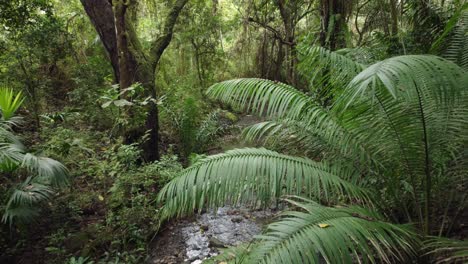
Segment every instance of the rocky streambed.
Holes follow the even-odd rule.
[[[197,264],[202,263],[204,259],[217,255],[220,248],[237,245],[246,242],[251,241],[255,235],[261,233],[264,224],[273,217],[274,212],[270,210],[260,211],[251,211],[244,208],[221,207],[215,212],[207,212],[188,219],[181,220],[177,222],[170,223],[159,233],[152,246],[151,258],[149,263],[158,264],[165,264],[186,263]]]

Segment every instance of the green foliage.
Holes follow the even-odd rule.
[[[0,138],[2,147],[0,149],[1,165],[2,173],[7,173],[6,177],[11,177],[12,174],[16,173],[23,182],[18,184],[13,180],[14,183],[10,192],[10,196],[4,210],[2,222],[12,224],[18,222],[29,222],[33,220],[37,217],[40,210],[40,204],[49,199],[55,194],[52,188],[59,188],[69,185],[68,171],[60,162],[46,157],[36,155],[26,152],[20,142],[11,131],[12,127],[15,123],[8,122],[14,118],[14,114],[23,101],[21,98],[21,93],[14,94],[12,90],[4,89],[1,95],[4,96],[0,102],[0,109],[3,114],[1,122]]]
[[[6,121],[13,117],[14,114],[24,101],[24,98],[22,97],[22,93],[20,92],[16,94],[14,93],[13,89],[4,87],[0,89],[0,106],[2,117],[2,119]]]
[[[68,264],[94,264],[94,261],[89,261],[88,259],[90,258],[79,257],[77,258],[73,257],[69,260]]]
[[[468,261],[468,241],[463,241],[451,239],[440,237],[429,238],[425,243],[425,250],[429,253],[426,253],[435,259],[434,263],[462,263]]]
[[[255,242],[247,248],[246,254],[236,258],[236,261],[244,263],[324,263],[352,263],[356,262],[371,263],[409,263],[416,255],[418,244],[418,237],[408,226],[395,225],[384,222],[380,216],[363,208],[357,207],[341,207],[331,208],[322,206],[312,201],[293,197],[286,200],[297,209],[293,211],[287,211],[282,213],[277,221],[267,226],[265,232],[257,238]]]
[[[194,150],[195,141],[193,140],[196,136],[197,133],[198,119],[200,115],[199,110],[194,99],[192,98],[187,98],[184,102],[183,107],[182,114],[180,122],[180,131],[179,129],[182,150],[181,152],[183,157],[188,157]]]
[[[168,217],[175,215],[189,214],[195,210],[200,210],[207,206],[212,207],[221,206],[227,203],[235,205],[239,203],[248,203],[255,207],[260,200],[263,205],[269,204],[285,194],[300,194],[304,193],[310,196],[330,202],[335,201],[340,197],[346,197],[367,200],[367,191],[339,177],[347,178],[351,181],[356,177],[355,172],[342,167],[324,163],[318,163],[311,160],[284,155],[264,149],[240,149],[229,151],[225,153],[208,157],[199,161],[184,171],[161,190],[158,195],[158,201],[165,201],[163,216]],[[215,180],[217,184],[212,184]]]
[[[212,146],[216,139],[234,129],[234,124],[238,118],[233,113],[217,109],[209,113],[201,122],[199,126],[196,131],[195,140],[195,150],[197,153],[201,153],[205,151]]]
[[[462,67],[466,70],[468,70],[468,56],[466,55],[468,52],[468,41],[466,36],[468,33],[468,3],[465,4],[458,8],[458,9],[453,16],[448,22],[443,33],[434,43],[432,47],[432,52],[442,54],[443,57],[456,63]],[[448,46],[442,47],[444,42],[445,43],[448,42]]]
[[[351,199],[366,201],[367,194],[360,187],[371,181],[381,183],[380,195],[372,196],[372,200],[384,211],[400,209],[410,223],[414,217],[419,217],[422,231],[427,234],[435,223],[431,211],[442,208],[431,208],[433,197],[442,198],[447,189],[457,193],[456,187],[463,175],[452,171],[466,170],[466,166],[457,162],[464,154],[467,126],[466,71],[451,62],[435,56],[412,55],[391,58],[374,64],[356,73],[354,66],[344,69],[355,74],[337,78],[342,81],[348,78],[348,83],[330,110],[322,108],[311,98],[288,85],[260,79],[238,79],[215,84],[207,91],[211,97],[266,117],[274,121],[252,126],[246,133],[249,138],[257,138],[296,135],[304,147],[324,151],[319,162],[285,155],[261,149],[241,149],[205,158],[184,171],[159,193],[158,199],[164,202],[165,217],[187,214],[205,207],[215,207],[227,203],[233,204],[246,203],[255,207],[258,203],[274,201],[283,195],[300,195],[330,204]],[[410,232],[388,223],[369,220],[370,214],[362,209],[331,209],[303,203],[294,203],[309,213],[290,212],[285,220],[273,223],[248,256],[259,256],[265,263],[318,262],[321,255],[328,263],[351,262],[350,252],[371,262],[393,263],[393,258],[402,260],[415,254],[418,249],[417,240]],[[324,52],[324,59],[355,66],[349,60]],[[373,249],[355,241],[370,239]],[[321,228],[314,226],[322,221],[327,224],[333,222],[330,228]],[[338,246],[326,238],[331,235],[341,242]],[[463,203],[457,195],[456,203],[461,207]],[[446,176],[452,180],[439,185]],[[355,217],[354,212],[364,217]]]
[[[442,236],[457,236],[466,209],[467,127],[466,71],[467,67],[467,2],[462,0],[444,1],[397,0],[307,1],[188,1],[178,19],[171,42],[152,76],[126,89],[119,89],[101,31],[97,31],[80,1],[34,0],[0,0],[0,87],[10,87],[0,90],[0,204],[4,220],[16,226],[1,225],[0,262],[21,262],[38,259],[48,263],[141,263],[146,261],[149,241],[161,222],[160,216],[189,214],[209,206],[246,203],[256,208],[276,203],[285,194],[301,195],[331,207],[295,199],[288,212],[268,228],[267,235],[240,249],[231,249],[239,262],[252,262],[257,257],[268,262],[358,261],[367,262],[408,262],[420,245],[407,227],[388,223],[414,223],[418,229]],[[142,38],[131,46],[147,50],[164,29],[163,19],[169,11],[168,1],[135,1],[128,11],[128,29]],[[241,149],[209,157],[208,153],[231,148],[229,141],[237,136],[235,114],[217,109],[228,105],[238,112],[258,114],[264,122],[248,127],[242,134],[249,146],[254,144],[272,149]],[[140,146],[148,139],[145,123],[149,103],[158,105],[161,161],[145,164]],[[431,260],[445,262],[463,261],[466,244],[441,240],[429,240],[423,249]],[[322,34],[331,43],[336,32],[337,46],[347,46],[334,52],[315,46]],[[347,215],[329,220],[338,223],[325,228],[313,224],[298,226],[314,218],[321,224],[326,216]],[[327,4],[342,3],[345,10],[330,10],[329,21],[322,12]],[[137,55],[136,80],[143,71],[147,53]],[[212,85],[207,94],[223,104],[212,104],[206,101],[206,88],[219,80],[242,78]],[[157,101],[142,88],[153,80]],[[153,195],[169,182],[157,198],[168,203],[159,209]],[[350,237],[360,239],[365,235],[374,243],[352,243]],[[265,246],[276,244],[281,246],[264,254]],[[179,162],[195,165],[183,171]],[[365,207],[339,207],[345,202]],[[340,28],[334,27],[344,16],[346,23]],[[20,105],[24,121],[15,115]],[[318,240],[320,232],[332,234]],[[73,188],[63,189],[73,179]],[[422,56],[421,52],[441,56]],[[287,82],[263,80],[258,77]]]

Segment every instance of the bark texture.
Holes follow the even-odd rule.
[[[173,36],[174,27],[181,12],[188,0],[176,0],[170,10],[166,17],[163,31],[161,35],[152,43],[149,51],[143,50],[132,24],[132,16],[137,15],[131,12],[128,1],[116,0],[112,3],[108,0],[80,0],[93,25],[98,33],[103,44],[109,55],[110,61],[114,70],[115,80],[124,88],[129,86],[135,82],[140,82],[145,87],[146,93],[156,99],[157,97],[157,87],[155,82],[155,78],[158,64],[164,51],[169,45]],[[147,132],[149,133],[148,140],[143,144],[144,156],[147,161],[153,161],[159,159],[159,153],[158,149],[159,139],[159,120],[157,104],[150,104],[148,108],[148,113],[144,129],[136,128],[131,131],[126,141],[130,142],[142,136]]]
[[[113,68],[115,80],[117,83],[120,79],[120,76],[118,64],[118,58],[117,43],[114,20],[114,16],[112,6],[110,2],[106,0],[81,0],[82,5],[90,20],[97,32],[104,47],[107,52]]]
[[[320,40],[321,46],[326,47],[331,50],[336,50],[345,47],[345,35],[343,31],[345,28],[346,17],[348,12],[348,6],[351,4],[346,0],[321,0],[320,4],[321,20],[321,27]]]

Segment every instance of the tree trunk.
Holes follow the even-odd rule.
[[[295,26],[294,19],[292,15],[292,11],[291,2],[283,0],[278,0],[277,3],[282,18],[283,24],[285,31],[285,39],[288,44],[286,45],[288,61],[287,70],[287,78],[289,83],[295,85],[295,73],[294,71],[297,60],[296,56],[295,43]]]
[[[398,5],[397,0],[390,0],[391,26],[391,32],[393,36],[397,36],[398,34]]]
[[[347,12],[346,0],[320,0],[321,23],[320,42],[322,46],[326,47],[331,50],[336,50],[345,47],[346,44],[345,39],[345,34],[342,32],[345,27],[345,20]]]
[[[136,81],[142,83],[146,90],[146,93],[157,100],[157,90],[155,82],[155,78],[159,61],[164,51],[168,46],[172,40],[173,30],[179,15],[188,0],[177,0],[167,15],[162,35],[154,41],[148,55],[143,49],[130,22],[124,18],[128,7],[120,6],[126,4],[121,0],[114,0],[116,10],[113,10],[111,5],[108,0],[81,0],[86,12],[97,31],[103,44],[109,55],[116,79],[122,87],[127,87]],[[149,139],[143,144],[144,158],[148,161],[153,161],[159,159],[158,143],[159,141],[159,120],[157,104],[150,104],[145,125],[145,131],[140,131],[134,135],[143,136],[146,131],[149,131]],[[122,75],[121,68],[126,70],[123,77]]]
[[[110,2],[106,0],[80,0],[90,20],[97,32],[108,54],[114,73],[115,82],[119,82],[120,78],[119,68],[118,63],[118,58],[116,34],[115,30],[114,17],[112,7]]]
[[[116,35],[116,42],[118,54],[118,67],[120,75],[119,81],[119,85],[121,90],[127,88],[132,85],[132,76],[130,68],[133,65],[130,65],[130,54],[128,41],[127,37],[126,14],[128,6],[123,0],[113,0],[114,12],[114,19]]]

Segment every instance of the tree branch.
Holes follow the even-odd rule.
[[[265,29],[273,33],[274,37],[279,40],[283,44],[291,46],[295,46],[296,44],[295,42],[291,42],[286,40],[281,36],[282,34],[278,31],[272,27],[266,24],[249,17],[248,19],[248,23],[249,22],[256,24]]]
[[[162,35],[155,40],[151,46],[150,53],[151,59],[151,63],[155,66],[159,61],[164,51],[170,43],[172,39],[173,34],[173,30],[178,18],[180,13],[185,5],[189,0],[177,0],[165,19],[165,23]]]

